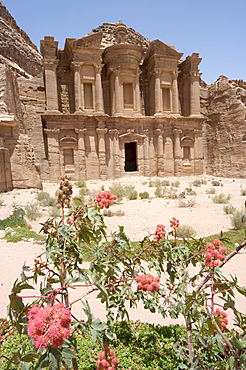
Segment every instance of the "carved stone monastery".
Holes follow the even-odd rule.
[[[81,38],[67,38],[63,49],[58,49],[58,42],[51,36],[45,36],[41,43],[41,55],[28,37],[18,26],[1,1],[0,3],[0,191],[6,191],[16,187],[42,187],[42,181],[58,182],[63,175],[67,175],[73,180],[104,179],[117,179],[127,174],[137,174],[150,177],[158,177],[208,174],[232,177],[246,177],[245,151],[246,147],[246,84],[243,80],[232,81],[222,75],[211,87],[201,80],[199,69],[200,57],[196,52],[182,60],[183,55],[173,47],[159,40],[150,41],[122,23],[106,23]]]

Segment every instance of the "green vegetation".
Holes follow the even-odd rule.
[[[212,186],[223,186],[223,183],[220,181],[216,180],[212,180],[211,183]]]
[[[225,213],[226,214],[233,214],[236,210],[236,208],[231,204],[226,204],[225,206],[224,204],[223,210]]]
[[[55,204],[55,199],[51,197],[49,193],[47,192],[41,191],[37,194],[36,198],[41,207],[52,206],[56,205]]]
[[[221,193],[219,194],[217,194],[212,197],[212,201],[215,203],[220,204],[225,204],[229,203],[229,202],[231,198],[230,194],[226,196],[225,194]]]
[[[189,208],[193,207],[196,203],[196,199],[194,198],[190,199],[179,199],[178,207],[179,206],[181,208]]]
[[[4,204],[4,201],[1,197],[0,199],[0,206],[1,208]]]
[[[41,216],[40,208],[39,207],[39,203],[35,202],[33,203],[27,203],[24,208],[25,210],[25,214],[27,218],[31,221],[35,220]]]
[[[188,225],[181,225],[177,227],[176,231],[176,235],[177,237],[185,240],[186,239],[190,238],[195,237],[196,233],[196,230],[192,227]]]
[[[246,218],[245,211],[243,210],[235,210],[232,215],[231,217],[231,221],[234,229],[237,230],[245,229],[246,227]]]
[[[241,196],[246,196],[246,188],[242,189],[240,191]]]
[[[5,234],[4,239],[8,242],[16,243],[24,239],[32,239],[36,241],[44,241],[46,238],[42,235],[36,233],[36,232],[25,227],[15,227],[17,228],[13,228],[13,231],[9,231]]]
[[[23,217],[25,213],[25,211],[21,208],[14,210],[12,214],[8,217],[2,220],[0,220],[0,229],[3,230],[7,228],[7,227],[14,228],[19,226],[20,227],[26,227],[26,223]]]
[[[146,191],[142,192],[140,192],[139,195],[140,199],[149,199],[150,196],[148,192]]]

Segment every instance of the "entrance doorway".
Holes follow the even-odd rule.
[[[125,143],[125,165],[124,169],[126,172],[130,172],[137,171],[137,163],[136,146],[136,142],[132,142],[128,143]]]

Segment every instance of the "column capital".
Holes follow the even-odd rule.
[[[121,132],[117,129],[111,129],[107,132],[109,132],[109,134],[113,135],[114,134],[118,134]]]
[[[83,66],[84,62],[80,62],[72,61],[74,62],[70,62],[72,63],[70,64],[72,69],[75,70],[81,70],[79,69]]]
[[[106,128],[96,128],[96,133],[99,134],[103,134],[103,135],[107,133],[108,131],[108,129]]]
[[[87,132],[87,129],[86,128],[78,129],[80,128],[75,128],[75,132],[78,134],[83,134]]]
[[[60,133],[60,129],[59,128],[57,129],[52,129],[46,128],[43,130],[47,133],[56,133],[56,134]]]
[[[178,135],[182,133],[182,130],[180,129],[174,129],[173,132],[175,135]]]
[[[49,59],[45,58],[43,61],[43,64],[45,68],[51,68],[53,67],[54,69],[57,68],[58,63],[58,59]]]

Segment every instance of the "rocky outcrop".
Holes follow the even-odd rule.
[[[19,75],[27,76],[34,76],[38,74],[42,71],[42,58],[35,45],[31,41],[27,34],[23,30],[19,28],[16,22],[0,0],[0,62],[6,64]]]
[[[207,173],[212,175],[230,177],[246,177],[245,153],[246,151],[246,82],[239,80],[231,80],[224,76],[220,76],[215,83],[208,87],[208,94],[206,106],[206,111],[207,121],[205,129],[205,145],[206,153]]]

